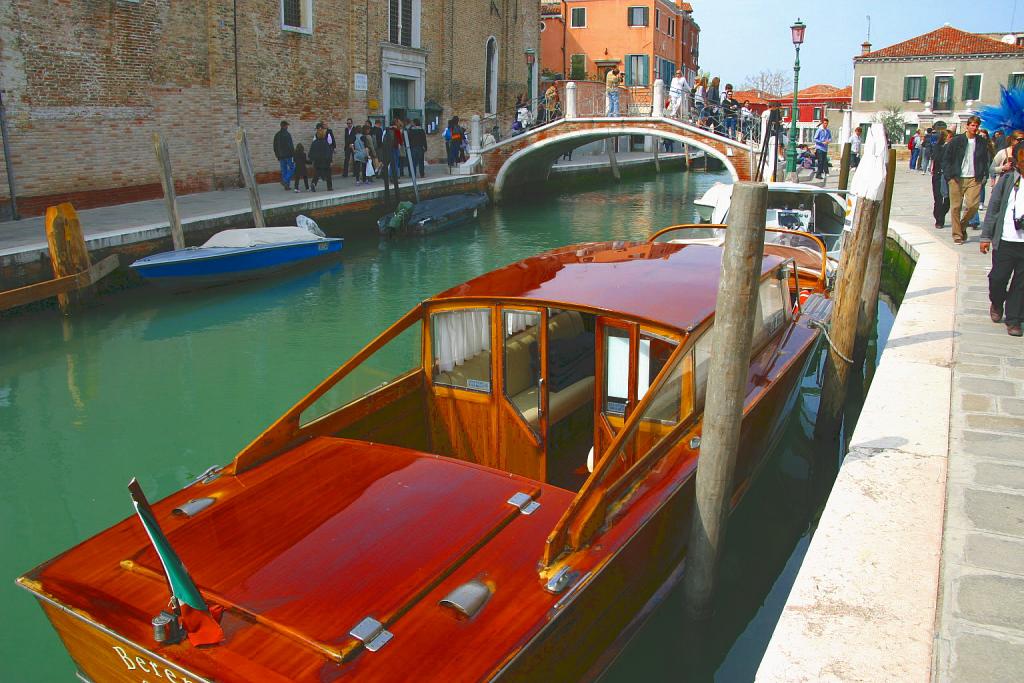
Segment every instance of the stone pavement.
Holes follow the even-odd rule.
[[[987,276],[990,259],[979,252],[979,231],[970,231],[967,245],[953,245],[950,228],[934,229],[929,176],[907,170],[904,162],[898,165],[889,233],[919,259],[874,379],[845,460],[758,673],[758,681],[1024,681],[1024,340],[1007,336],[1005,326],[988,320]]]

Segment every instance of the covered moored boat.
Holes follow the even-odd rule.
[[[139,513],[29,572],[18,581],[36,596],[84,676],[93,681],[184,680],[251,681],[392,680],[572,680],[597,676],[684,568],[722,250],[710,244],[653,242],[586,244],[550,251],[481,276],[422,302],[345,363],[224,466],[213,468],[197,481],[150,507],[137,489],[131,495]],[[792,294],[802,288],[794,252],[780,243],[763,256],[743,428],[733,501],[739,501],[789,410],[831,304],[818,290],[796,306]]]

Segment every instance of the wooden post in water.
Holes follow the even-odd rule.
[[[661,169],[659,157],[659,150],[661,142],[660,138],[654,138],[654,161],[655,165],[656,173],[660,173]]]
[[[76,211],[69,202],[46,208],[45,227],[51,262],[55,280],[90,270],[91,261]],[[90,286],[57,294],[59,307],[64,314],[69,314],[78,304],[91,296],[94,289]]]
[[[894,186],[896,163],[896,152],[890,148],[887,155],[885,187],[880,222],[872,236],[863,284],[854,350],[855,367],[862,367],[866,352],[868,339],[876,318],[882,267]]]
[[[620,180],[621,176],[616,157],[615,150],[616,138],[608,138],[607,151],[611,170],[613,176],[616,180]]]
[[[723,540],[733,491],[733,478],[750,363],[754,316],[756,312],[764,244],[767,197],[767,184],[740,182],[734,186],[718,291],[704,416],[701,452],[696,473],[696,505],[693,517],[684,583],[684,599],[688,613],[696,619],[709,616],[716,581],[717,565]]]
[[[159,133],[155,132],[151,136],[158,164],[166,207],[168,213],[172,242],[174,250],[180,250],[185,248],[182,225],[179,216],[173,179],[171,163],[166,142]]]
[[[685,161],[685,166],[687,171],[691,170],[690,169],[690,154],[688,145],[684,143],[683,145],[683,149]]]
[[[244,181],[247,188],[255,227],[262,228],[266,226],[262,210],[260,197],[247,144],[245,129],[239,126],[235,136],[239,159]]]
[[[850,167],[851,144],[848,142],[843,144],[841,155],[840,170],[838,181],[838,190],[846,190],[848,187]]]
[[[841,254],[839,277],[834,290],[835,302],[832,315],[830,336],[832,341],[826,362],[815,432],[815,436],[820,439],[828,439],[834,437],[838,431],[851,363],[842,357],[852,358],[861,298],[869,251],[881,209],[881,201],[859,197],[856,206],[852,232]]]

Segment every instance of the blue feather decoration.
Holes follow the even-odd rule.
[[[1001,86],[1001,105],[986,106],[975,112],[982,120],[981,127],[993,134],[998,131],[1008,134],[1015,130],[1024,130],[1024,88],[1017,88],[1011,89]]]

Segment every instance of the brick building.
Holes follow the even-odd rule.
[[[430,125],[428,160],[443,158],[441,131],[450,115],[469,116],[512,106],[516,93],[536,93],[538,78],[539,4],[501,0],[455,4],[455,0],[390,0],[381,3],[350,0],[105,0],[67,0],[58,4],[26,0],[9,0],[0,5],[0,75],[19,209],[23,215],[39,214],[48,204],[70,199],[80,208],[162,196],[151,140],[152,132],[162,132],[169,144],[178,192],[191,192],[238,185],[239,173],[233,135],[238,125],[245,126],[256,171],[269,179],[277,167],[270,143],[281,119],[289,119],[295,142],[311,142],[316,121],[324,119],[338,132],[348,116],[361,123],[370,117],[417,116]],[[0,163],[0,207],[9,208],[10,192],[4,164]],[[65,15],[55,22],[54,11]]]

